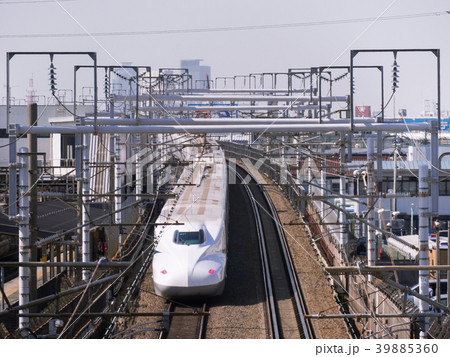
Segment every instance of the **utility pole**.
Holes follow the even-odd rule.
[[[346,196],[346,179],[344,166],[346,165],[345,155],[346,143],[346,138],[348,138],[344,133],[340,133],[340,148],[339,163],[340,167],[339,171],[340,175],[339,180],[339,193],[341,196],[340,200],[343,211],[339,211],[340,235],[340,248],[343,255],[342,262],[346,262],[348,258],[347,254],[348,252],[348,247],[347,223],[345,211],[346,201],[342,196]]]
[[[26,156],[28,152],[27,148],[21,148],[19,151],[19,161],[18,165],[19,169],[19,214],[17,218],[19,221],[19,262],[29,262],[30,258],[29,221],[29,200],[28,191],[29,187],[28,176],[28,161]],[[30,279],[30,267],[19,266],[19,305],[21,306],[29,303],[30,299],[29,293]],[[19,317],[19,328],[29,328],[29,317]],[[28,313],[30,309],[21,309],[20,313]]]
[[[375,230],[373,226],[375,220],[374,203],[375,186],[373,169],[374,163],[374,139],[371,135],[367,139],[367,158],[368,162],[367,167],[367,183],[368,205],[369,214],[368,215],[368,220],[370,224],[368,228],[367,251],[367,258],[368,266],[376,266],[376,243]],[[373,281],[373,275],[369,275],[369,281]]]
[[[325,142],[325,137],[321,135],[322,146],[321,144],[320,151],[321,155],[320,160],[320,184],[322,188],[321,193],[324,197],[327,193],[326,188],[326,169],[327,163],[325,153],[325,145],[322,144]],[[322,199],[320,202],[321,212],[324,218],[325,216],[325,203]],[[300,160],[299,159],[297,165],[299,165]]]
[[[422,164],[419,168],[419,266],[427,266],[429,263],[429,257],[428,253],[429,249],[428,235],[429,221],[428,215],[429,211],[428,204],[428,200],[429,196],[428,191],[428,167]],[[429,297],[429,274],[428,270],[419,270],[419,294]],[[421,326],[420,339],[427,339],[428,319],[424,318],[421,322]],[[420,300],[419,308],[421,313],[429,312],[428,311],[429,306],[427,302]]]
[[[30,261],[37,261],[37,250],[36,245],[38,228],[37,215],[37,180],[38,176],[37,161],[37,154],[38,150],[37,143],[37,135],[35,134],[28,133],[27,137],[29,153],[29,166],[28,179],[30,187],[29,210],[30,219],[29,222],[30,257]],[[29,285],[30,289],[29,294],[30,300],[35,300],[37,297],[37,268],[30,268],[30,276]],[[38,117],[37,114],[37,103],[28,103],[28,126],[36,126]]]
[[[114,193],[118,194],[122,193],[122,173],[120,163],[120,144],[121,146],[120,134],[114,134],[114,150],[115,154],[114,158],[115,178],[115,182]],[[122,235],[122,214],[121,210],[122,204],[122,197],[118,195],[115,198],[115,211],[116,209],[115,218],[115,224],[117,224],[119,228],[119,248],[122,244],[123,233]]]
[[[83,225],[82,230],[82,262],[90,262],[91,253],[90,250],[90,233],[89,235],[90,228],[88,224],[90,220],[89,211],[89,201],[90,185],[89,162],[89,134],[83,134],[82,175],[82,195],[83,193],[82,202],[82,221]],[[90,269],[83,269],[82,273],[82,277],[85,282],[89,282],[91,275]]]
[[[75,168],[77,188],[77,223],[78,227],[80,227],[77,231],[77,239],[78,243],[82,242],[83,229],[81,228],[83,223],[82,215],[83,207],[82,195],[83,183],[83,164],[82,160],[83,154],[83,135],[76,132],[75,137],[75,162],[76,168]],[[75,247],[75,261],[78,261],[82,260],[79,249]],[[75,276],[78,281],[81,277],[78,270],[75,270]],[[50,245],[51,253],[53,250],[52,245]],[[49,270],[52,271],[52,268]]]

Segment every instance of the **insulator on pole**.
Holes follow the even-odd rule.
[[[50,89],[53,95],[54,95],[57,89],[56,74],[56,68],[53,63],[52,61],[49,68],[49,79]]]
[[[104,85],[104,93],[106,98],[110,97],[109,96],[109,89],[110,87],[108,74],[106,73],[105,72]]]
[[[394,62],[392,66],[392,90],[394,91],[399,88],[399,68],[400,66],[398,65],[396,60],[394,60]]]

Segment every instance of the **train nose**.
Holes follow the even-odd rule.
[[[158,264],[157,260],[157,256],[154,257],[156,264],[154,265],[159,267],[153,272],[154,278],[159,282],[165,285],[184,287],[204,285],[215,283],[223,278],[223,267],[225,263],[223,258],[217,257],[208,257],[208,259],[196,261],[198,262],[189,264],[189,259],[180,259],[180,257],[169,259],[166,258],[162,264]]]
[[[153,276],[155,291],[158,295],[167,297],[205,295],[215,295],[219,292],[223,291],[225,267],[225,255],[219,254],[214,254],[203,260],[197,257],[188,264],[189,259],[185,260],[179,255],[170,259],[166,256],[163,261],[158,259],[158,253],[154,258],[154,267]]]
[[[170,258],[166,255],[164,259],[160,259],[157,253],[154,258],[154,265],[153,277],[156,282],[161,285],[172,286],[177,286],[184,287],[188,286],[188,280],[189,274],[187,270],[183,267],[183,263],[178,259]]]
[[[225,262],[219,257],[209,256],[208,259],[202,260],[197,263],[191,273],[189,279],[189,284],[193,286],[198,285],[196,286],[202,285],[215,284],[224,279],[224,269],[223,269]]]

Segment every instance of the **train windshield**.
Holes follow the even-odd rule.
[[[177,231],[175,235],[175,243],[183,245],[195,245],[202,244],[204,241],[204,234],[203,230],[199,230],[201,231],[183,232]]]

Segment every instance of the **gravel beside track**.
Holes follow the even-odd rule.
[[[317,314],[321,312],[328,314],[340,314],[339,309],[333,295],[332,289],[320,266],[320,258],[311,244],[310,238],[301,225],[285,225],[292,222],[297,223],[303,222],[297,215],[279,189],[274,186],[265,186],[266,189],[272,200],[284,229],[289,247],[301,287],[307,306],[309,314]],[[344,321],[340,319],[324,319],[312,321],[315,334],[317,339],[348,339],[349,337]]]
[[[154,290],[151,265],[142,283],[140,289],[139,294],[133,302],[129,312],[163,312],[166,308],[166,300],[154,294]],[[138,316],[140,317],[123,318],[119,319],[118,329],[114,332],[117,333],[133,326],[140,324],[149,323],[136,328],[129,332],[146,329],[157,328],[161,327],[161,323],[151,323],[154,321],[161,320],[161,317],[150,317]],[[130,336],[130,338],[139,339],[155,339],[159,338],[159,331],[143,331]]]

